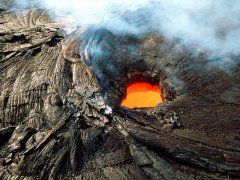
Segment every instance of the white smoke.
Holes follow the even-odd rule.
[[[48,10],[58,20],[62,20],[67,30],[71,23],[79,27],[95,26],[102,27],[116,34],[132,34],[138,36],[142,36],[147,33],[159,33],[169,39],[180,39],[183,45],[187,47],[194,47],[202,51],[206,51],[215,55],[222,56],[231,54],[235,55],[240,54],[240,5],[239,0],[40,0],[36,0],[38,4],[41,7]],[[18,4],[25,6],[32,0],[17,0]]]

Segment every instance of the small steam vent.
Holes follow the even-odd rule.
[[[127,85],[127,88],[125,97],[122,99],[121,106],[126,107],[131,109],[134,108],[147,108],[156,107],[158,104],[163,102],[164,101],[163,97],[163,93],[162,93],[160,88],[158,84],[153,84],[145,81],[141,81],[139,82],[135,82]]]

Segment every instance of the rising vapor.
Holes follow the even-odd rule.
[[[182,45],[189,47],[194,47],[200,51],[204,51],[221,56],[232,54],[235,55],[240,54],[240,4],[238,0],[233,0],[229,1],[223,0],[165,0],[143,0],[139,1],[133,0],[40,0],[35,0],[35,2],[43,8],[49,11],[53,18],[60,20],[68,18],[68,20],[64,21],[66,30],[69,30],[70,23],[81,27],[96,26],[100,28],[104,28],[116,34],[130,34],[141,37],[149,33],[158,33],[169,39],[180,39]],[[28,0],[17,0],[18,4],[23,7],[34,1]]]

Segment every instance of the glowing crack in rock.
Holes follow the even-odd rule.
[[[127,87],[127,91],[126,98],[122,100],[121,106],[123,106],[129,108],[143,108],[154,107],[158,105],[159,103],[163,102],[162,93],[158,85],[153,85],[149,83],[145,82],[137,82],[132,84],[131,84]]]

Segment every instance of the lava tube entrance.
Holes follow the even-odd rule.
[[[147,82],[136,82],[127,86],[127,93],[125,97],[122,101],[121,106],[123,106],[129,108],[145,108],[154,107],[158,105],[159,103],[163,102],[162,93],[159,86],[157,85],[153,85]]]

